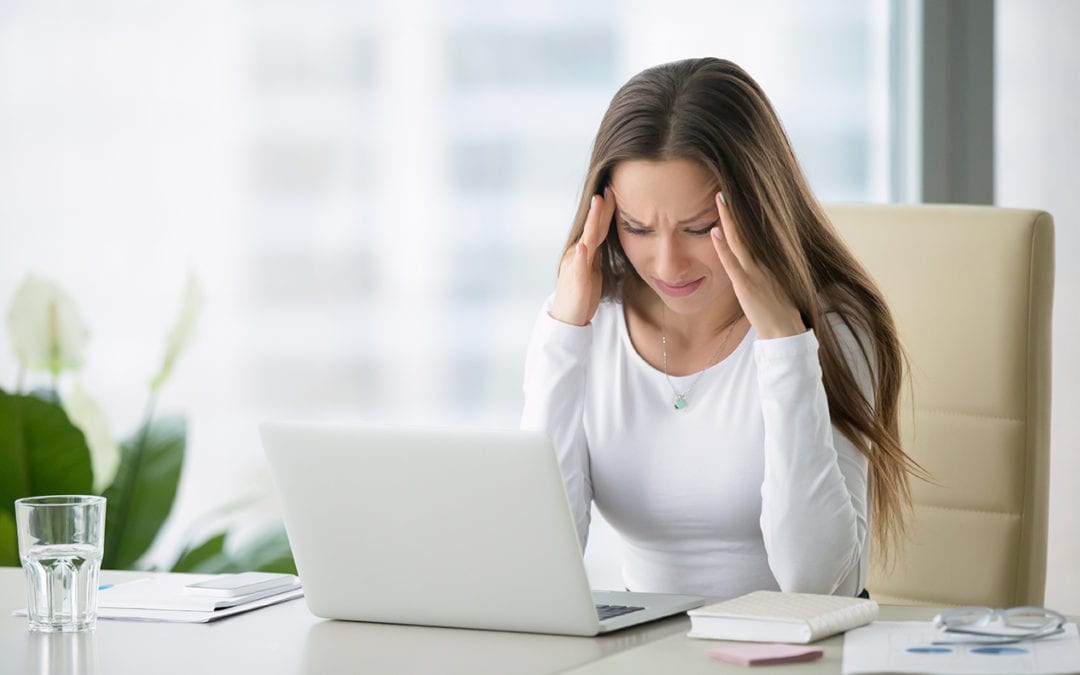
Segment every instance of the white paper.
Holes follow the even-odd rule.
[[[218,610],[247,603],[284,592],[280,588],[227,598],[196,594],[185,591],[187,585],[213,579],[216,575],[168,574],[129,581],[98,591],[98,610],[107,608],[202,611]],[[299,580],[295,578],[291,590],[299,588]]]
[[[284,602],[303,597],[303,589],[296,589],[244,604],[222,609],[201,611],[197,610],[172,610],[150,609],[112,608],[98,608],[98,619],[190,623],[205,623],[229,616],[249,611],[270,605]]]
[[[217,575],[170,574],[143,578],[110,586],[99,591],[97,613],[98,619],[107,619],[193,623],[202,623],[302,597],[303,592],[297,579],[293,588],[285,591],[278,589],[230,598],[215,598],[186,593],[184,586],[213,578]],[[13,612],[17,616],[27,616],[26,608]]]
[[[948,675],[1055,675],[1080,672],[1080,638],[1075,624],[1066,624],[1064,634],[1033,641],[1002,645],[932,645],[933,641],[943,639],[943,633],[927,622],[876,622],[845,633],[842,671],[844,675],[857,675],[877,673],[938,673]]]
[[[109,608],[98,608],[98,619],[184,623],[205,623],[229,616],[249,611],[270,605],[284,602],[303,597],[302,588],[252,602],[223,609],[211,610],[188,610]],[[27,609],[20,609],[13,612],[13,616],[27,616]]]

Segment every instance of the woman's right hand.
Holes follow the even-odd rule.
[[[602,195],[593,195],[582,235],[576,245],[566,251],[560,265],[555,295],[549,314],[555,319],[568,324],[584,326],[590,323],[599,305],[602,288],[602,274],[598,249],[609,233],[615,206],[613,195],[608,187]]]

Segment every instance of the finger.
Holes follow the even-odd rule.
[[[753,258],[741,239],[737,224],[728,207],[723,193],[717,192],[715,199],[717,208],[720,216],[723,238],[728,248],[738,260],[742,268],[746,268],[753,264]]]
[[[579,237],[577,247],[585,246],[587,250],[592,247],[589,244],[596,236],[595,230],[597,229],[597,218],[599,207],[599,195],[594,194],[590,199],[589,207],[581,236]]]
[[[590,274],[590,260],[591,256],[587,247],[583,242],[579,242],[576,246],[575,254],[573,262],[573,271],[575,278],[580,281],[589,278]]]
[[[609,235],[616,206],[616,201],[615,196],[610,187],[606,187],[602,199],[602,211],[600,215],[600,221],[602,233],[602,237],[598,245]]]
[[[577,251],[580,244],[580,239],[578,243],[571,248],[567,248],[559,264],[559,274],[560,276],[566,271],[572,270],[577,257]]]
[[[596,195],[592,197],[590,209],[586,219],[582,240],[588,248],[590,254],[594,254],[606,237],[609,230],[614,208],[614,200],[610,197],[610,189],[605,189],[605,195]]]
[[[711,238],[714,248],[724,267],[726,272],[734,285],[741,285],[746,278],[746,273],[744,267],[730,247],[728,241],[720,227],[713,227],[710,231]]]
[[[597,219],[599,207],[600,196],[594,194],[590,199],[589,207],[581,236],[578,243],[584,243],[588,244],[596,235],[595,231],[597,228]]]

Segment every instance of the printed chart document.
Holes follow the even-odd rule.
[[[1080,641],[1076,624],[1067,624],[1063,634],[1035,641],[998,645],[959,644],[953,645],[932,645],[934,641],[951,638],[926,622],[877,622],[845,633],[842,671],[844,675],[861,675],[875,673],[903,673],[907,674],[936,673],[948,675],[1002,675],[1006,674],[1049,675],[1076,673],[1080,667]]]

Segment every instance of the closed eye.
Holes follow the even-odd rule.
[[[699,229],[691,229],[685,230],[690,234],[699,236],[708,235],[713,228],[719,225],[720,221],[719,218],[703,228]]]
[[[633,235],[647,235],[654,231],[650,228],[643,228],[633,225],[627,221],[621,220],[620,225],[624,232]],[[697,236],[701,236],[708,235],[712,228],[716,226],[720,223],[719,218],[711,223],[701,228],[689,229],[684,230],[686,233]]]
[[[621,221],[620,225],[623,230],[627,233],[633,235],[644,235],[649,233],[652,231],[649,229],[636,227],[632,225],[626,221]]]

